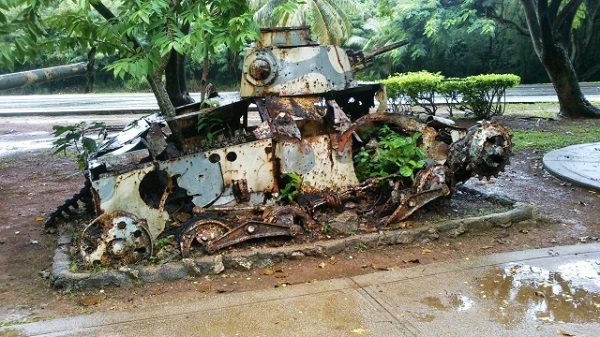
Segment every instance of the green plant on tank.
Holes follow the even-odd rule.
[[[55,140],[52,142],[56,153],[62,152],[66,154],[67,149],[71,147],[74,148],[77,153],[77,157],[78,169],[83,170],[87,165],[87,159],[88,155],[97,149],[97,143],[95,139],[88,137],[91,132],[97,132],[100,134],[105,134],[106,124],[102,122],[94,122],[90,123],[82,122],[77,124],[65,126],[57,125],[53,126]]]
[[[393,131],[386,124],[378,130],[376,141],[371,141],[370,144],[360,149],[358,153],[354,156],[355,167],[358,178],[362,181],[369,178],[378,177],[384,177],[392,175],[398,175],[413,179],[415,172],[425,165],[425,159],[426,155],[425,151],[418,146],[418,141],[421,136],[421,133],[416,133],[411,136],[403,136]]]

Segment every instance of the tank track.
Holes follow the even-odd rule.
[[[43,227],[47,230],[51,230],[56,228],[58,224],[59,220],[63,220],[70,219],[74,212],[80,208],[80,202],[82,203],[87,211],[93,210],[92,203],[91,186],[91,182],[86,179],[84,187],[77,193],[70,198],[66,200],[62,205],[58,206],[56,210],[50,214]]]

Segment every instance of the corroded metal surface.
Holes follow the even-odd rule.
[[[302,189],[306,192],[313,192],[325,190],[340,191],[359,184],[354,171],[354,166],[352,158],[352,150],[349,146],[341,153],[333,151],[332,146],[336,135],[326,135],[303,139],[299,141],[291,140],[281,141],[276,144],[275,151],[275,157],[280,158],[278,170],[283,173],[294,173],[302,175],[306,182]]]
[[[504,170],[504,168],[509,162],[509,156],[511,155],[512,143],[508,129],[503,126],[493,122],[483,121],[480,126],[474,126],[469,129],[465,137],[453,143],[448,153],[448,158],[451,169],[458,181],[465,181],[473,176],[477,176],[481,179],[485,177],[488,179],[492,176],[496,177],[499,172]]]
[[[92,265],[97,262],[103,265],[110,265],[123,263],[130,264],[146,259],[152,255],[153,243],[146,226],[145,220],[139,219],[134,215],[123,211],[104,213],[87,226],[81,236],[80,252],[83,260],[86,265]]]
[[[231,230],[232,224],[226,220],[207,216],[199,216],[189,220],[181,226],[181,230],[178,236],[179,247],[183,257],[191,256],[199,250],[206,250],[206,247],[213,241],[221,237]]]

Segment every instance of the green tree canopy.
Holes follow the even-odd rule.
[[[293,0],[249,0],[250,8],[255,11],[254,17],[261,27],[288,26],[299,26],[310,25],[313,31],[318,37],[323,44],[336,44],[341,45],[351,36],[352,30],[352,26],[347,13],[358,11],[359,6],[356,1],[346,0],[313,0],[309,1]]]

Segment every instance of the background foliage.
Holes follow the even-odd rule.
[[[247,2],[255,15],[255,21],[264,26],[276,23],[295,24],[309,24],[315,27],[315,39],[338,43],[348,48],[368,50],[409,37],[412,41],[409,45],[376,58],[373,66],[359,73],[360,80],[378,80],[396,73],[427,71],[433,73],[442,72],[447,78],[496,73],[510,73],[518,75],[523,83],[548,82],[548,76],[536,56],[529,36],[509,24],[502,24],[492,16],[501,16],[516,24],[525,25],[520,0],[477,1],[439,0],[358,0],[354,1],[332,0],[297,1],[259,0]],[[124,75],[124,80],[115,80],[111,71],[123,76],[124,63],[113,64],[124,53],[113,48],[118,41],[106,39],[98,25],[99,14],[90,9],[88,0],[63,1],[56,7],[51,0],[5,0],[0,3],[0,74],[87,60],[90,45],[95,44],[99,49],[96,55],[96,91],[148,90],[147,86],[131,76]],[[592,0],[581,0],[584,4],[577,17],[572,34],[576,46],[585,44],[585,48],[570,49],[576,70],[581,81],[600,81],[600,15],[592,10],[596,3]],[[235,35],[223,30],[211,45],[209,79],[221,90],[234,90],[239,84],[243,51],[236,52],[218,43]],[[192,50],[186,69],[190,91],[198,91],[202,68],[202,50],[208,44],[187,45],[190,40],[180,39],[141,42]],[[160,8],[152,7],[169,2],[155,0],[138,0],[136,9],[128,17],[136,22],[136,30],[153,30],[153,16]],[[2,93],[74,91],[83,90],[85,78],[79,77]],[[197,26],[197,30],[215,30],[214,26],[229,27],[213,20],[210,12],[190,12],[187,19]],[[42,18],[38,15],[48,15],[69,25],[70,29],[42,31],[38,23]],[[40,49],[35,59],[23,57],[32,45]],[[89,31],[87,42],[70,33],[77,31]],[[30,41],[30,30],[46,37],[38,41]],[[127,2],[111,0],[105,2],[115,9]],[[88,11],[87,19],[70,15],[74,11]],[[249,42],[247,36],[237,40],[229,42],[240,45]],[[145,67],[152,63],[134,62],[132,67]],[[331,29],[324,29],[323,25],[328,22],[338,23]],[[11,21],[18,15],[35,19]],[[275,12],[274,8],[282,4],[289,6]],[[118,28],[105,26],[104,31]],[[36,12],[31,8],[44,8]]]

